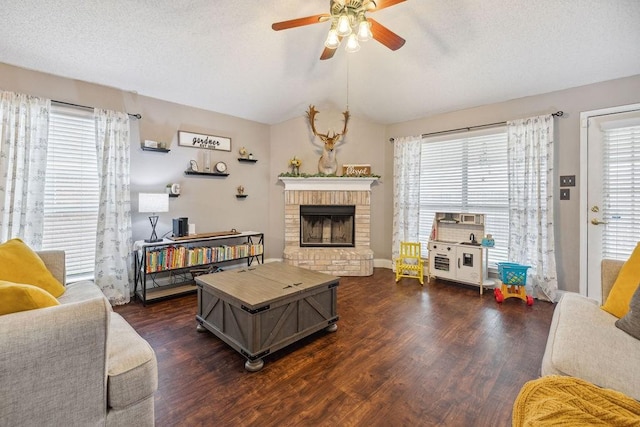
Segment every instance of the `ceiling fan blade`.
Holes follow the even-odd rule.
[[[272,24],[272,29],[276,31],[303,26],[314,24],[328,20],[331,16],[328,14],[321,14],[300,18],[279,22]]]
[[[367,18],[367,21],[371,23],[371,30],[373,38],[390,49],[395,51],[402,47],[406,41],[401,37],[384,26],[371,18]]]
[[[368,11],[373,12],[389,7],[390,7],[403,2],[407,0],[374,0],[374,2],[376,6]]]
[[[329,59],[333,57],[337,49],[330,49],[325,47],[321,55],[320,60],[325,60]]]

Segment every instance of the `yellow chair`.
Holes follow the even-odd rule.
[[[421,244],[412,242],[400,242],[400,253],[395,263],[396,271],[396,282],[398,282],[401,277],[415,278],[419,280],[422,286],[424,284],[423,269],[423,260],[421,256]]]

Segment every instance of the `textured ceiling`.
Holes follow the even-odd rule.
[[[325,23],[276,32],[269,26],[274,22],[328,12],[329,0],[112,0],[101,2],[78,0],[27,0],[3,2],[0,24],[0,62],[126,90],[149,96],[270,124],[302,115],[310,103],[322,108],[343,109],[348,100],[351,114],[385,125],[441,113],[607,80],[640,74],[640,0],[410,0],[369,15],[407,40],[406,45],[394,53],[373,40],[363,44],[359,53],[347,54],[341,47],[331,60],[319,61],[329,24]]]

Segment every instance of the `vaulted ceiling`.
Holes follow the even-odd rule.
[[[409,0],[369,15],[407,40],[403,48],[393,52],[374,40],[363,43],[359,52],[348,54],[341,47],[331,60],[319,61],[330,23],[322,23],[276,32],[271,29],[271,23],[328,12],[330,0],[111,0],[97,3],[80,0],[23,0],[3,3],[0,24],[0,62],[66,77],[86,81],[269,124],[275,124],[303,114],[309,104],[342,110],[347,103],[352,114],[384,125],[432,115],[617,78],[640,74],[640,0]]]

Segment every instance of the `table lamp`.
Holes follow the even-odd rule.
[[[155,213],[164,212],[168,212],[168,207],[169,195],[166,193],[139,193],[139,198],[138,211],[141,213],[150,213],[154,214],[148,217],[152,226],[152,233],[150,238],[143,240],[147,243],[153,243],[163,241],[162,237],[159,240],[155,231],[159,216]]]

